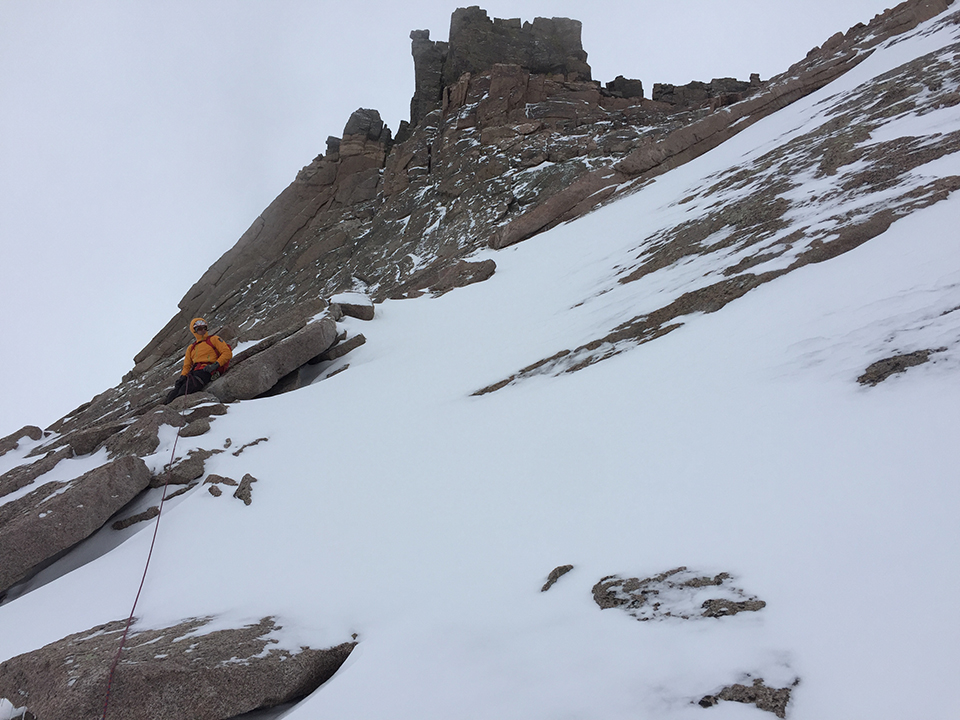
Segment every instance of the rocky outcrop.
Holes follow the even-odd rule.
[[[547,580],[541,588],[541,592],[546,592],[564,575],[573,570],[574,566],[572,565],[565,565],[556,567],[549,575]]]
[[[336,323],[328,316],[306,325],[299,331],[245,361],[238,367],[234,368],[207,387],[207,391],[224,402],[256,398],[271,390],[279,381],[331,347],[337,337]]]
[[[614,576],[605,577],[593,587],[594,600],[601,609],[619,608],[641,621],[658,620],[669,618],[686,619],[723,617],[743,612],[756,612],[765,607],[766,603],[732,585],[732,577],[729,573],[707,576],[689,571],[686,567],[679,567],[657,575],[643,579]]]
[[[42,430],[38,427],[28,425],[13,433],[1,439],[0,440],[0,456],[19,447],[19,442],[26,438],[36,441],[41,439],[43,435]]]
[[[520,19],[490,19],[485,11],[476,6],[455,10],[452,16],[448,42],[430,42],[429,31],[419,30],[411,33],[416,80],[416,90],[411,105],[411,125],[415,127],[431,112],[440,108],[443,88],[456,84],[465,73],[475,75],[490,70],[495,64],[514,64],[534,74],[561,76],[569,80],[591,80],[591,72],[581,40],[581,22],[565,18],[537,18],[532,22],[521,23]]]
[[[683,86],[656,83],[653,87],[652,96],[653,101],[667,103],[675,109],[693,109],[703,107],[719,108],[742,100],[762,87],[759,75],[753,74],[749,83],[732,78],[715,79],[708,83],[695,81]]]
[[[715,706],[721,701],[729,701],[755,705],[758,709],[773,713],[777,718],[785,718],[788,705],[793,687],[800,683],[798,679],[792,687],[776,688],[771,688],[767,686],[762,678],[756,678],[751,685],[736,684],[725,687],[715,694],[704,696],[699,702],[700,706],[706,708]]]
[[[898,354],[872,363],[857,379],[859,384],[864,385],[875,386],[895,374],[906,372],[910,368],[929,362],[932,354],[945,351],[947,348],[937,348]]]
[[[148,486],[152,474],[140,458],[123,457],[71,480],[45,483],[28,494],[0,506],[0,594],[27,577],[43,564],[87,537],[104,525],[110,517]]]
[[[327,649],[299,648],[296,652],[272,647],[278,642],[271,636],[281,629],[274,618],[266,617],[257,624],[227,630],[205,631],[210,618],[187,620],[177,625],[157,630],[132,630],[127,639],[109,691],[109,716],[133,720],[155,720],[159,718],[202,718],[206,720],[224,720],[258,709],[264,709],[303,698],[333,676],[357,644],[352,640]],[[37,718],[94,718],[103,714],[110,669],[119,647],[126,621],[116,621],[75,634],[0,664],[0,698],[12,699],[14,705],[23,706]]]

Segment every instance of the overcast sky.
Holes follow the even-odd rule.
[[[414,84],[409,31],[428,28],[434,40],[447,40],[450,14],[459,4],[428,0],[345,2],[294,0],[114,0],[0,0],[0,337],[0,438],[27,423],[45,426],[118,381],[132,366],[132,358],[175,313],[178,301],[209,265],[230,248],[260,212],[324,148],[327,135],[339,136],[350,113],[360,107],[377,108],[393,131],[407,117]],[[583,43],[595,79],[606,82],[618,75],[642,79],[648,96],[654,82],[678,83],[758,72],[765,79],[782,71],[834,33],[868,20],[891,4],[882,0],[782,0],[592,1],[496,0],[481,5],[494,17],[570,16],[583,21]]]

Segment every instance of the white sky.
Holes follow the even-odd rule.
[[[27,423],[46,425],[121,379],[137,353],[176,311],[176,303],[203,271],[235,242],[257,215],[325,145],[327,135],[339,135],[350,113],[360,106],[377,108],[393,131],[407,115],[414,82],[408,31],[429,28],[433,39],[446,40],[453,3],[419,0],[398,3],[370,0],[360,5],[302,0],[171,0],[167,2],[0,0],[0,338],[0,437]],[[567,16],[583,21],[583,43],[596,80],[607,81],[619,74],[642,79],[648,95],[653,83],[777,74],[837,31],[868,20],[892,3],[881,0],[809,0],[803,4],[750,0],[690,0],[681,6],[662,0],[643,2],[498,1],[481,4],[495,17]]]

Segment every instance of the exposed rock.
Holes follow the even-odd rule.
[[[496,263],[491,258],[478,262],[471,262],[462,260],[440,272],[437,281],[429,287],[435,294],[443,294],[453,289],[484,281],[492,277],[496,269]]]
[[[324,317],[247,360],[241,365],[207,386],[207,390],[224,402],[255,398],[270,390],[283,377],[303,365],[329,348],[337,337],[336,323],[328,317]]]
[[[189,451],[186,457],[170,466],[165,467],[161,473],[153,477],[150,482],[150,487],[161,487],[165,485],[185,485],[203,476],[205,463],[210,457],[224,451],[220,450],[207,450],[198,448]]]
[[[208,489],[209,493],[215,497],[220,497],[222,494],[222,490],[216,485],[211,485]]]
[[[233,497],[242,500],[248,507],[252,502],[252,483],[257,482],[256,478],[249,474],[246,474],[241,480],[238,488],[234,493]]]
[[[53,469],[62,460],[73,457],[73,449],[67,445],[59,447],[41,459],[29,464],[18,465],[0,476],[0,498],[29,485],[42,476]]]
[[[653,84],[652,99],[657,102],[667,103],[675,108],[689,109],[707,106],[718,107],[742,100],[759,89],[759,77],[754,81],[741,81],[734,78],[715,79],[708,83],[694,81],[684,86],[678,86],[667,84]]]
[[[204,434],[210,430],[211,426],[209,418],[200,418],[189,423],[184,427],[182,428],[180,433],[181,437],[195,437]]]
[[[745,593],[728,582],[733,578],[726,572],[710,578],[689,571],[684,567],[679,567],[661,574],[644,579],[609,576],[604,578],[593,587],[594,600],[601,609],[620,608],[641,621],[658,620],[666,618],[694,619],[712,617],[717,618],[746,611],[760,611],[767,603]]]
[[[490,19],[485,10],[474,6],[455,10],[452,16],[448,43],[431,42],[428,30],[411,32],[416,80],[416,89],[411,105],[411,125],[416,126],[432,111],[440,108],[441,92],[446,87],[455,84],[465,73],[478,74],[488,70],[496,64],[513,64],[535,74],[558,75],[571,79],[591,80],[591,72],[581,41],[581,25],[580,21],[563,18],[537,18],[532,22],[521,23],[520,19]]]
[[[368,297],[354,293],[336,295],[330,299],[331,304],[339,307],[343,315],[367,321],[373,320],[375,315],[375,310],[374,305]]]
[[[858,384],[875,386],[895,374],[905,372],[908,368],[923,364],[929,361],[932,354],[945,351],[947,348],[938,348],[917,351],[895,355],[873,363],[857,378]]]
[[[273,618],[265,618],[257,624],[229,630],[204,631],[209,619],[194,619],[161,630],[131,630],[113,680],[109,702],[110,715],[127,720],[154,720],[158,718],[200,718],[214,720],[231,718],[256,709],[265,709],[304,697],[330,678],[347,658],[357,642],[348,642],[322,651],[305,647],[296,652],[270,647],[278,642],[270,635],[280,629]],[[116,621],[68,637],[0,664],[0,697],[24,698],[30,712],[39,718],[94,718],[103,714],[107,680],[126,622]]]
[[[125,429],[129,423],[125,422],[114,422],[81,429],[64,437],[59,441],[68,443],[74,450],[75,455],[84,455],[94,452],[103,442]]]
[[[756,678],[751,686],[736,684],[723,688],[718,694],[705,696],[698,702],[701,707],[708,708],[716,705],[721,701],[731,701],[755,705],[759,709],[773,713],[779,718],[786,718],[786,708],[790,699],[792,687],[778,688],[771,688],[766,686],[762,678]],[[794,687],[799,683],[798,679],[793,685]]]
[[[151,473],[142,460],[132,457],[123,457],[70,480],[63,482],[49,482],[20,498],[0,506],[0,593],[29,576],[36,567],[84,539],[100,528],[110,517],[148,486]]]
[[[476,262],[461,260],[451,265],[445,261],[441,260],[411,277],[409,281],[397,288],[391,296],[392,300],[420,296],[425,289],[438,296],[446,293],[453,289],[489,279],[495,273],[496,263],[491,259]]]
[[[104,444],[111,458],[129,455],[143,457],[150,455],[157,451],[160,443],[159,434],[160,426],[167,425],[177,428],[183,427],[184,421],[180,413],[173,406],[162,406],[139,418],[122,432],[112,435]]]
[[[338,343],[316,358],[310,361],[311,364],[317,364],[321,362],[334,360],[344,356],[361,345],[365,344],[367,338],[362,334],[358,334],[346,340]]]
[[[130,516],[121,520],[116,521],[110,526],[115,530],[122,530],[134,524],[152,519],[160,514],[159,506],[150,506],[147,510]]]
[[[238,486],[239,483],[231,478],[214,474],[210,474],[204,481],[204,484],[223,484],[233,486]]]
[[[238,456],[248,448],[258,445],[259,443],[268,441],[270,438],[262,437],[255,440],[245,444],[232,453],[235,457]]]
[[[24,438],[28,438],[35,441],[40,440],[43,436],[43,432],[39,427],[28,425],[15,432],[1,439],[0,440],[0,457],[10,451],[19,447],[19,441]]]
[[[747,83],[722,79],[706,83],[709,102],[697,110],[634,96],[641,89],[618,77],[607,90],[583,72],[578,22],[561,20],[491,21],[479,7],[458,11],[451,28],[451,44],[431,42],[426,30],[412,33],[417,79],[414,126],[406,125],[394,144],[375,110],[359,109],[346,124],[343,135],[310,163],[180,301],[180,311],[135,358],[137,364],[120,385],[101,394],[50,428],[63,435],[96,424],[128,421],[147,412],[169,386],[182,359],[188,319],[202,313],[213,326],[233,325],[240,342],[261,341],[262,345],[237,354],[227,379],[324,309],[326,297],[361,287],[375,301],[429,291],[438,274],[486,246],[501,248],[576,217],[713,148],[765,116],[826,85],[861,62],[877,44],[946,9],[947,0],[911,0],[827,42],[778,77],[763,83],[755,76]],[[832,150],[827,142],[817,150],[827,172],[860,151],[890,158],[872,177],[869,167],[854,181],[874,185],[893,181],[897,167],[937,152],[953,152],[953,138],[919,147],[890,148],[884,143],[848,142],[865,122],[853,116],[836,120],[848,136]],[[681,322],[661,312],[629,322],[579,349],[562,349],[562,362],[547,358],[534,364],[543,372],[565,372],[611,356],[598,348],[614,342],[614,353],[667,333]],[[930,90],[898,101],[897,85],[918,83],[914,77],[893,78],[879,110],[889,114],[920,98],[944,106],[954,102],[956,83],[939,60],[913,74],[929,74]],[[834,241],[824,240],[797,259],[815,263],[879,234],[901,210],[852,226]],[[948,195],[960,179],[939,179],[910,208]],[[290,368],[273,374],[271,382],[298,388],[301,378]],[[713,288],[715,297],[739,286],[733,283]],[[741,90],[750,97],[727,106]],[[741,270],[758,258],[746,254]],[[757,187],[766,187],[768,179],[757,177]],[[502,41],[510,48],[492,53]]]
[[[642,99],[644,96],[642,81],[637,79],[628,79],[621,75],[619,75],[612,81],[606,83],[606,89],[613,95],[624,98],[637,98]]]
[[[550,573],[546,582],[541,588],[541,592],[546,592],[558,581],[560,577],[573,570],[574,566],[572,565],[563,565],[556,568]]]

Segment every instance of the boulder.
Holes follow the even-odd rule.
[[[373,320],[375,313],[374,304],[367,296],[357,293],[341,293],[330,298],[330,303],[339,307],[344,316],[351,317],[367,321]]]
[[[234,493],[233,497],[242,500],[248,507],[252,502],[252,483],[257,482],[256,478],[249,474],[246,474],[241,480],[239,485]]]
[[[349,641],[327,649],[300,648],[298,652],[270,647],[278,642],[270,636],[280,628],[272,617],[246,627],[204,632],[210,618],[188,620],[171,627],[131,632],[125,642],[121,662],[117,665],[110,690],[108,716],[128,720],[155,720],[159,718],[196,718],[220,720],[298,700],[314,691],[337,671],[357,643]],[[103,715],[109,673],[127,621],[116,621],[65,637],[33,652],[22,654],[0,664],[0,698],[14,698],[16,703],[26,702],[27,709],[40,719],[93,718]]]
[[[19,446],[19,441],[26,437],[34,441],[39,440],[43,437],[43,431],[38,427],[28,425],[13,433],[1,439],[0,440],[0,457]]]
[[[492,277],[496,269],[496,263],[492,258],[477,262],[462,260],[440,272],[437,280],[430,288],[435,294],[443,294],[453,289],[484,281]]]
[[[321,362],[334,360],[344,356],[361,345],[365,344],[366,340],[364,334],[358,334],[346,340],[339,342],[316,358],[310,361],[311,364],[317,364]]]
[[[332,346],[337,336],[336,323],[328,316],[308,324],[300,330],[263,351],[247,359],[238,368],[233,368],[223,376],[207,386],[207,391],[217,397],[224,403],[255,398],[269,391],[277,382]]]
[[[46,483],[20,498],[0,506],[0,594],[28,576],[34,569],[89,536],[105,524],[108,519],[148,486],[152,474],[141,459],[127,456],[121,458],[86,473],[72,480]]]
[[[129,455],[143,457],[153,454],[160,445],[159,430],[161,426],[168,425],[177,428],[181,427],[186,423],[180,413],[173,406],[161,406],[139,418],[122,432],[112,435],[104,444],[111,458]]]

